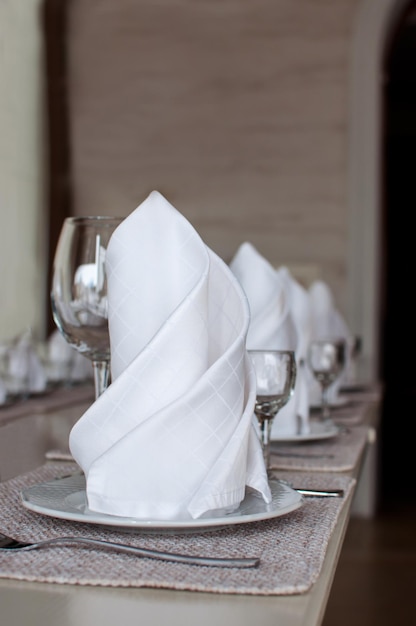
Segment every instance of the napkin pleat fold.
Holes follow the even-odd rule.
[[[248,298],[251,316],[247,340],[247,348],[253,350],[295,350],[297,365],[296,384],[292,398],[279,412],[272,424],[272,437],[283,434],[296,434],[300,423],[303,433],[309,430],[309,394],[304,362],[309,333],[309,300],[305,289],[294,280],[286,267],[274,268],[258,251],[250,242],[244,242],[238,249],[230,264],[231,269],[239,281]]]
[[[131,517],[159,519],[183,518],[217,514],[237,507],[244,497],[246,485],[257,489],[268,502],[270,495],[261,449],[254,427],[255,380],[245,343],[249,320],[248,304],[240,285],[224,262],[208,248],[187,220],[156,191],[116,229],[108,247],[106,261],[108,288],[112,383],[75,425],[70,436],[71,452],[86,473],[88,505],[92,510]]]
[[[347,346],[345,367],[336,381],[334,381],[328,390],[328,397],[331,402],[335,402],[338,398],[341,387],[347,381],[351,358],[350,348],[353,342],[353,336],[346,321],[337,307],[333,293],[328,284],[324,281],[319,279],[314,281],[309,288],[309,294],[312,318],[312,339],[316,340],[327,339],[344,339]],[[310,378],[309,385],[311,399],[315,405],[321,403],[321,390],[319,384],[310,372]]]

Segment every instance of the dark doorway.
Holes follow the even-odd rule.
[[[384,173],[383,180],[384,204],[383,229],[385,249],[383,276],[384,298],[381,344],[381,376],[385,386],[385,397],[382,417],[381,440],[381,484],[380,503],[385,506],[416,502],[415,468],[416,454],[415,440],[416,426],[416,330],[414,275],[416,242],[414,220],[416,209],[416,6],[414,2],[401,21],[388,48],[385,63],[384,104]]]
[[[46,303],[47,319],[45,323],[45,331],[48,336],[56,327],[52,317],[50,302],[50,289],[52,274],[53,258],[63,222],[71,213],[70,145],[67,107],[68,103],[67,92],[66,26],[68,5],[64,0],[45,0],[42,7],[42,25],[44,37],[45,53],[45,98],[47,110],[48,134],[48,154],[49,158],[48,167],[48,239],[49,243],[48,258],[48,272],[45,297]]]

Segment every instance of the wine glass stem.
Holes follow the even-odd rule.
[[[93,361],[94,382],[95,390],[95,398],[97,399],[105,390],[108,386],[109,380],[110,367],[108,361]]]
[[[323,422],[328,422],[330,419],[330,408],[328,396],[328,386],[324,385],[323,387],[322,385],[322,416]]]
[[[269,469],[270,465],[270,439],[271,433],[272,419],[268,419],[266,418],[261,421],[260,425],[261,441],[266,469]]]

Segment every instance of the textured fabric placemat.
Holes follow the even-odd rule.
[[[272,442],[271,449],[271,464],[273,469],[282,469],[306,471],[321,471],[342,472],[352,470],[362,454],[368,440],[369,427],[363,426],[355,426],[351,428],[341,429],[340,434],[333,438],[318,441],[287,444]]]
[[[145,547],[209,556],[260,556],[261,562],[257,569],[226,569],[164,562],[97,549],[70,546],[49,548],[25,553],[0,552],[0,577],[31,581],[89,585],[162,588],[236,594],[280,595],[297,594],[307,592],[319,577],[328,543],[340,513],[351,493],[355,480],[341,475],[314,475],[285,473],[285,478],[298,487],[345,489],[344,498],[305,498],[301,508],[275,519],[232,526],[211,532],[172,535],[120,531],[82,523],[59,520],[29,511],[21,504],[20,491],[27,486],[67,474],[77,469],[75,463],[49,463],[34,471],[0,484],[0,531],[25,541],[65,535],[74,535],[108,539]]]
[[[354,425],[362,424],[368,409],[369,402],[365,401],[359,401],[351,398],[345,405],[331,407],[331,418],[336,423]],[[314,409],[311,412],[311,419],[319,419],[321,409]]]
[[[365,402],[369,402],[376,401],[381,399],[383,394],[383,386],[381,381],[367,384],[361,384],[359,383],[350,385],[345,387],[341,387],[340,391],[340,395],[344,397],[350,398],[356,401]]]
[[[374,401],[366,400],[367,401],[353,400],[344,407],[337,407],[331,410],[331,416],[335,423],[346,425],[358,425],[364,423],[369,409],[369,405],[373,404]]]
[[[341,389],[340,398],[345,401],[345,404],[335,405],[331,407],[331,415],[333,420],[337,423],[347,425],[355,425],[363,423],[370,405],[381,401],[382,397],[382,386],[379,382],[371,385],[360,385],[342,390]],[[317,407],[312,407],[311,412],[312,418],[320,415],[321,409]]]

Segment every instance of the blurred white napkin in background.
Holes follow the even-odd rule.
[[[41,393],[46,389],[47,379],[45,369],[38,354],[30,329],[19,334],[9,345],[3,356],[4,360],[4,380],[8,393],[14,396],[25,396],[36,393]]]
[[[9,346],[7,342],[0,342],[0,405],[4,404],[7,400],[7,386],[6,382],[7,376],[7,351]]]
[[[150,519],[182,519],[219,514],[237,507],[244,498],[246,486],[257,489],[269,503],[270,492],[260,444],[254,427],[255,377],[245,346],[249,320],[249,308],[243,291],[226,264],[207,247],[187,220],[159,192],[152,192],[144,202],[122,222],[113,235],[107,250],[106,266],[108,279],[109,322],[111,351],[112,383],[75,425],[70,434],[70,450],[86,474],[88,506],[93,510],[116,515]]]
[[[53,384],[61,384],[69,381],[75,350],[65,339],[59,330],[55,329],[44,344],[42,344],[42,356],[45,368],[47,373],[48,381]]]
[[[309,304],[307,292],[291,275],[287,267],[282,267],[277,270],[261,255],[251,243],[245,242],[239,248],[230,263],[230,268],[238,279],[246,294],[249,302],[251,318],[247,339],[247,349],[269,349],[294,350],[296,355],[297,369],[297,376],[294,394],[287,404],[279,412],[272,424],[272,438],[281,435],[309,432],[309,403],[307,377],[304,362],[309,336]]]
[[[40,358],[37,352],[36,347],[32,342],[28,346],[28,351],[27,355],[28,359],[28,390],[29,394],[42,393],[47,388],[47,378],[46,373]]]
[[[93,381],[93,372],[92,361],[82,353],[75,350],[75,353],[73,357],[72,366],[70,372],[70,381],[75,382]]]
[[[60,331],[57,329],[52,332],[47,341],[45,346],[46,350],[43,356],[48,377],[48,381],[55,383],[65,383],[69,385],[74,382],[80,382],[93,379],[92,361],[85,356],[69,344],[65,339]]]
[[[328,391],[328,397],[330,401],[335,403],[339,395],[340,387],[344,384],[347,379],[351,355],[351,348],[354,342],[354,338],[345,320],[337,308],[332,291],[328,285],[323,280],[316,280],[309,286],[309,295],[311,311],[312,333],[311,339],[316,340],[328,338],[341,338],[345,339],[347,345],[346,358],[346,365],[341,375],[331,386]],[[319,384],[314,378],[309,370],[309,384],[311,404],[318,407],[321,403],[321,389]]]
[[[0,405],[4,404],[6,402],[7,396],[7,390],[6,385],[2,378],[0,376]]]

